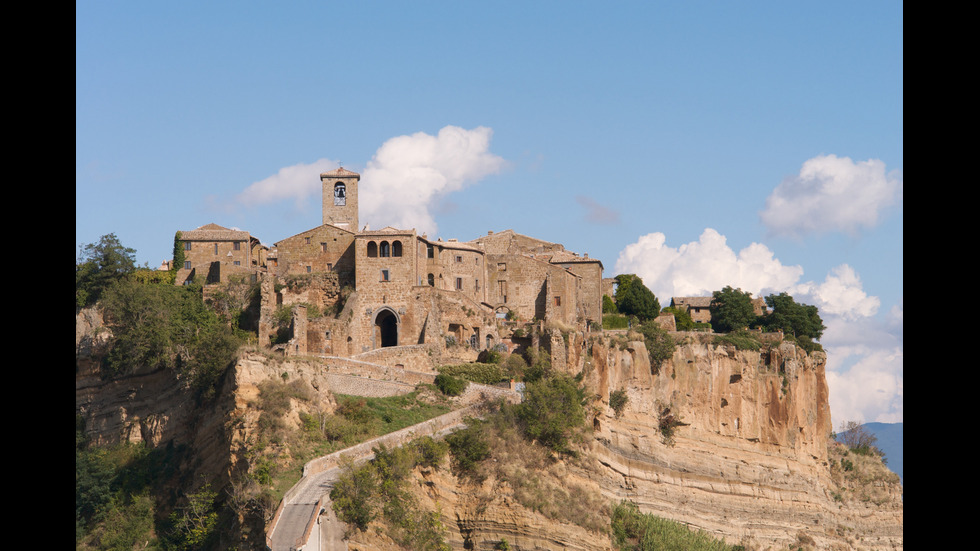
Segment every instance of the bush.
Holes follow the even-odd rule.
[[[602,325],[604,330],[610,330],[629,329],[629,319],[624,314],[604,314],[602,317]]]
[[[482,432],[482,426],[477,420],[467,419],[467,427],[457,431],[445,438],[447,443],[452,460],[452,467],[457,476],[479,478],[477,467],[480,462],[490,457],[490,447]]]
[[[613,508],[611,524],[613,542],[618,549],[624,550],[681,549],[693,551],[733,551],[734,549],[724,542],[713,538],[705,532],[691,530],[682,524],[649,514],[642,514],[635,503],[624,501]]]
[[[468,385],[468,381],[463,380],[444,373],[441,373],[435,377],[435,384],[444,395],[451,396],[457,396],[463,393]]]
[[[437,368],[440,373],[474,382],[481,384],[493,385],[505,379],[504,369],[496,363],[488,363],[474,362],[472,363],[442,366]]]
[[[569,443],[573,432],[584,425],[585,411],[583,404],[585,400],[585,390],[577,385],[573,379],[563,374],[553,374],[540,380],[525,385],[524,400],[513,408],[525,438],[536,441],[555,452],[564,453],[570,452]]]
[[[724,335],[718,335],[713,338],[713,342],[716,346],[726,344],[734,346],[738,350],[748,350],[757,351],[762,348],[762,343],[760,338],[757,333],[742,330]]]
[[[654,374],[659,374],[662,363],[672,358],[676,348],[676,344],[668,332],[651,320],[643,324],[639,327],[639,331],[643,335],[645,347],[647,348],[651,366],[651,372]]]
[[[620,417],[629,401],[629,397],[624,389],[619,389],[610,393],[609,402],[610,407],[614,410],[616,418]]]

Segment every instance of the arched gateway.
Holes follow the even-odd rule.
[[[375,312],[374,317],[374,328],[372,340],[372,348],[398,346],[399,334],[400,320],[396,312],[388,307],[382,307]]]

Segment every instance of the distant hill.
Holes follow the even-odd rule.
[[[877,439],[877,447],[885,453],[886,465],[890,470],[898,475],[904,487],[903,468],[903,423],[881,423],[873,422],[863,424],[864,428],[873,434]]]

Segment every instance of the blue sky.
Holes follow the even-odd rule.
[[[167,3],[81,2],[76,4],[76,248],[111,232],[137,251],[137,262],[156,266],[171,254],[173,233],[211,223],[245,229],[268,245],[320,224],[319,173],[340,165],[361,173],[361,225],[413,227],[433,237],[468,239],[506,229],[557,242],[603,261],[606,276],[637,272],[665,305],[673,295],[707,294],[728,284],[760,295],[784,291],[822,311],[833,420],[898,422],[903,416],[903,5],[893,1],[839,2],[192,2]]]

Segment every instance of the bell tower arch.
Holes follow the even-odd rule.
[[[323,224],[331,224],[355,233],[359,230],[358,225],[358,197],[357,192],[360,174],[341,168],[320,174],[322,186]]]

